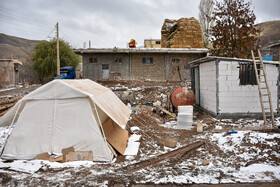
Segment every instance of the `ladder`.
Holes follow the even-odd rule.
[[[253,60],[255,72],[259,92],[260,100],[262,111],[264,123],[265,126],[268,126],[267,120],[270,116],[272,123],[272,127],[276,128],[275,127],[275,123],[273,110],[271,98],[271,94],[269,86],[267,81],[267,77],[266,68],[265,70],[260,50],[258,50],[258,57],[255,57],[252,49],[251,52]]]

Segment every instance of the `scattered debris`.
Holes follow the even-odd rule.
[[[166,160],[170,158],[172,158],[179,155],[192,150],[193,149],[200,147],[204,142],[202,142],[198,141],[198,142],[193,143],[180,148],[162,155],[157,156],[151,159],[147,160],[131,165],[127,166],[123,168],[122,167],[123,172],[127,174],[133,172],[137,171],[141,169],[146,168],[146,167],[155,165],[164,160]]]
[[[204,124],[203,133],[197,132],[197,127],[189,130],[177,129],[177,122],[175,118],[171,118],[152,104],[159,101],[164,109],[168,110],[168,95],[173,88],[180,85],[180,83],[139,81],[121,81],[115,82],[103,80],[102,84],[112,88],[118,88],[123,91],[131,91],[135,96],[135,103],[130,103],[133,112],[128,122],[126,130],[132,135],[128,138],[139,145],[131,146],[138,152],[130,156],[120,155],[110,163],[86,161],[74,161],[61,163],[56,161],[52,163],[48,160],[17,160],[13,162],[7,162],[0,159],[1,185],[6,186],[50,185],[55,186],[116,186],[120,184],[128,186],[139,185],[177,185],[200,184],[241,184],[250,185],[256,183],[276,184],[280,181],[279,165],[280,161],[280,136],[275,129],[263,128],[263,121],[259,119],[216,119],[201,111],[194,109],[193,114],[193,125]],[[204,141],[203,145],[161,161],[133,172],[129,172],[129,167],[144,166],[150,161],[183,147],[183,145],[191,144],[198,141]],[[4,127],[0,127],[0,148],[4,144],[4,139],[9,131]],[[232,130],[233,127],[239,133],[225,136],[223,135]],[[8,90],[10,96],[19,89]],[[276,118],[276,123],[280,125],[280,118]],[[13,171],[9,168],[14,163]],[[145,105],[150,101],[152,105]],[[216,125],[221,127],[215,130]],[[142,162],[143,165],[136,165]],[[57,159],[62,155],[57,155]]]

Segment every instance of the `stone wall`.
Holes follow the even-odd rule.
[[[199,21],[196,19],[192,17],[193,18],[182,18],[178,20],[172,20],[166,19],[162,27],[161,32],[161,47],[164,48],[204,48],[202,33]]]

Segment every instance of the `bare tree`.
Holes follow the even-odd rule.
[[[207,47],[209,47],[210,29],[212,27],[213,23],[212,15],[213,7],[213,0],[201,0],[199,6],[199,19],[201,27],[203,33],[203,37],[204,45]]]

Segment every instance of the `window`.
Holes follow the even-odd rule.
[[[257,82],[255,72],[254,65],[252,64],[240,64],[239,68],[239,73],[240,85],[257,85]],[[257,68],[259,69],[259,65],[256,66],[258,66]]]
[[[156,41],[156,44],[160,44],[161,42],[160,41]]]
[[[180,58],[172,58],[172,63],[174,63],[179,64],[181,60]]]
[[[153,57],[143,57],[142,59],[142,63],[145,64],[153,64]]]
[[[89,63],[93,63],[93,58],[89,58]]]
[[[97,58],[89,58],[89,63],[97,63]]]
[[[114,61],[117,62],[122,63],[122,58],[117,57],[119,58],[114,58]]]

